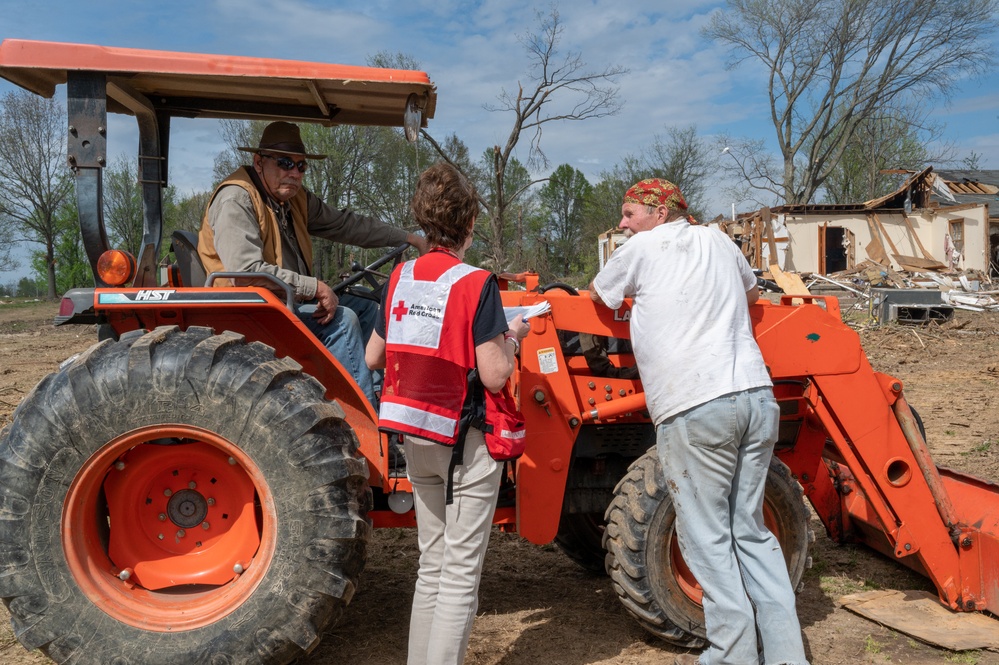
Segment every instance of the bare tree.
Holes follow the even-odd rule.
[[[491,111],[512,112],[514,121],[505,146],[493,146],[488,175],[492,182],[487,191],[492,193],[491,199],[482,194],[482,204],[487,212],[484,228],[476,233],[487,242],[486,262],[497,271],[507,268],[508,250],[512,246],[519,254],[522,238],[514,238],[515,224],[511,217],[511,207],[528,189],[544,179],[531,180],[516,188],[510,188],[506,182],[507,170],[515,149],[525,133],[531,137],[527,166],[548,168],[548,160],[541,147],[544,125],[557,121],[587,120],[616,114],[622,108],[614,82],[628,70],[612,65],[598,71],[588,71],[579,53],[559,54],[559,46],[564,28],[556,7],[547,14],[538,13],[539,30],[526,34],[521,40],[531,58],[532,64],[528,76],[529,86],[518,83],[516,94],[503,90],[499,96],[499,105],[484,107]],[[444,159],[461,168],[429,133],[424,130],[423,135]]]
[[[709,177],[716,168],[716,160],[708,143],[697,135],[696,125],[689,125],[683,128],[672,126],[667,127],[665,134],[656,134],[648,147],[643,150],[642,157],[647,173],[641,178],[654,177],[664,178],[677,185],[683,194],[693,216],[702,220],[706,214],[705,197]]]
[[[54,300],[56,293],[55,248],[64,227],[58,223],[58,212],[71,196],[72,184],[66,160],[66,134],[64,114],[59,104],[53,99],[46,99],[25,91],[7,92],[0,106],[0,222],[13,223],[20,240],[43,244],[49,297]]]
[[[747,60],[758,60],[767,70],[771,117],[780,151],[780,163],[768,162],[752,152],[732,156],[751,159],[740,165],[740,170],[753,186],[773,193],[791,204],[811,201],[837,164],[863,120],[896,103],[949,95],[965,76],[985,73],[995,62],[988,40],[996,29],[999,0],[728,0],[728,10],[715,13],[704,34],[732,46],[733,66]]]

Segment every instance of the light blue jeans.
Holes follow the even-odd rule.
[[[452,449],[446,446],[418,444],[407,437],[404,444],[407,461],[407,473],[413,488],[420,554],[418,577],[413,598],[408,647],[408,665],[459,665],[463,663],[478,604],[478,590],[496,504],[503,464],[492,459],[486,448],[482,432],[474,428],[469,430],[465,446],[463,464],[454,468],[453,504],[445,504],[446,485]]]
[[[365,347],[358,318],[354,311],[346,307],[339,306],[332,320],[326,324],[321,324],[313,317],[317,307],[313,301],[296,305],[295,312],[308,328],[352,376],[377,412],[378,405],[373,386],[372,373],[365,363]]]
[[[794,597],[781,548],[775,536],[763,525],[763,504],[765,483],[778,431],[779,408],[769,387],[725,395],[664,420],[657,428],[657,451],[677,515],[676,526],[683,558],[702,587],[708,648],[700,656],[701,665],[807,664]]]
[[[349,294],[343,294],[340,299],[340,305],[349,308],[356,314],[359,322],[362,342],[365,347],[376,324],[375,323],[379,312],[379,303],[369,299]],[[370,370],[373,387],[373,394],[377,395],[381,392],[384,374],[383,370]],[[377,411],[377,402],[373,402],[376,406]]]

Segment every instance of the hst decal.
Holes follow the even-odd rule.
[[[218,291],[204,292],[194,292],[178,291],[174,289],[142,289],[137,291],[123,292],[99,292],[97,298],[98,305],[118,305],[129,304],[134,305],[171,303],[169,304],[238,303],[264,303],[266,299],[255,293]]]

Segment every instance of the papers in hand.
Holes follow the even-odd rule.
[[[508,322],[514,320],[519,316],[526,320],[542,315],[550,311],[551,307],[549,301],[542,301],[530,306],[508,307],[503,307],[505,316]]]

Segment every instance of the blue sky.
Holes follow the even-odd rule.
[[[454,131],[476,155],[507,140],[513,118],[508,114],[486,111],[482,105],[494,104],[502,90],[515,91],[519,80],[526,82],[529,59],[518,38],[538,25],[534,12],[549,10],[551,3],[525,0],[409,0],[405,2],[385,0],[178,0],[147,2],[139,0],[0,0],[0,38],[21,38],[167,50],[360,64],[378,52],[401,52],[416,59],[438,87],[437,112],[428,129],[439,140]],[[566,162],[584,172],[591,181],[672,125],[683,127],[693,123],[705,138],[723,133],[773,141],[763,70],[752,63],[726,69],[727,50],[700,37],[700,30],[721,3],[707,0],[666,0],[640,5],[613,0],[563,0],[558,7],[564,28],[561,50],[580,52],[591,70],[617,64],[631,71],[618,81],[624,108],[616,117],[546,125],[542,145],[553,167]],[[933,113],[961,158],[972,150],[981,155],[981,167],[999,170],[999,73],[983,81],[965,81],[949,105],[940,105]],[[171,140],[171,181],[183,192],[206,188],[211,179],[212,159],[221,146],[214,123],[203,121],[174,122]],[[115,115],[109,123],[109,154],[136,154],[134,120]],[[711,214],[731,210],[723,181],[712,186]],[[0,284],[26,273],[22,270],[0,274]],[[519,158],[526,160],[527,141],[523,138]],[[13,88],[0,80],[0,94]]]

